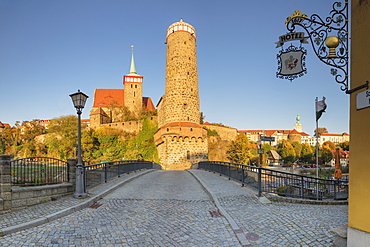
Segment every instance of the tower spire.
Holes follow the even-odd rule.
[[[129,74],[133,75],[137,75],[136,69],[134,61],[134,45],[131,45],[132,51],[132,55],[130,68],[130,72]]]

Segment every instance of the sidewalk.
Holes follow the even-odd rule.
[[[133,172],[129,174],[125,174],[112,180],[107,183],[103,183],[88,190],[88,197],[84,199],[78,199],[73,197],[73,195],[64,196],[54,201],[50,201],[7,213],[0,214],[0,235],[9,234],[40,225],[70,214],[79,210],[90,206],[95,202],[122,185],[153,170],[144,170],[137,172]]]

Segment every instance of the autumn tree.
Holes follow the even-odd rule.
[[[293,163],[295,160],[296,159],[295,150],[292,144],[288,141],[282,140],[277,146],[277,151],[284,161],[284,163]]]
[[[77,147],[77,129],[78,125],[77,121],[78,121],[77,117],[73,115],[68,115],[70,116],[65,116],[57,118],[51,120],[48,126],[47,134],[45,143],[48,149],[48,156],[63,159],[74,157],[75,152]],[[87,126],[81,125],[82,131]]]
[[[303,143],[302,146],[301,155],[301,159],[303,162],[307,162],[308,163],[312,162],[314,155],[314,151],[313,151],[311,146],[307,143]]]
[[[314,129],[314,137],[319,137],[323,134],[326,133],[328,133],[328,130],[324,127],[321,128],[322,127],[317,128],[317,129],[318,130]],[[318,132],[318,136],[317,135]]]
[[[346,142],[343,142],[339,144],[340,148],[344,151],[349,151],[349,141],[344,141]]]
[[[326,164],[332,160],[333,159],[333,155],[332,150],[326,147],[322,147],[320,150],[319,154],[321,158],[323,163]]]
[[[243,134],[239,134],[236,138],[236,140],[232,142],[228,149],[226,153],[228,158],[231,162],[243,164],[247,164],[249,160],[250,156],[251,147],[249,143],[249,139],[244,135]]]
[[[296,159],[301,158],[302,146],[302,144],[298,142],[294,142],[292,143],[291,143],[294,149],[295,153]]]
[[[325,141],[322,145],[322,147],[323,147],[327,148],[331,150],[335,150],[335,144],[333,142],[329,141]]]

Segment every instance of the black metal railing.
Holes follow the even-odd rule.
[[[348,179],[338,180],[332,180],[316,178],[302,175],[295,174],[263,168],[228,162],[208,161],[198,162],[198,168],[207,170],[219,173],[229,177],[229,179],[233,179],[241,182],[243,186],[248,185],[258,190],[258,195],[260,196],[262,192],[273,193],[283,196],[296,198],[320,200],[326,199],[341,200],[348,199]]]
[[[146,169],[160,169],[160,165],[156,163],[148,161],[130,160],[126,160],[124,161],[114,161],[95,164],[89,165],[84,165],[85,175],[85,180],[86,188],[90,188],[104,182],[106,183],[109,180],[115,177],[119,177],[123,174],[128,173],[139,170]]]
[[[63,183],[69,181],[69,169],[66,161],[61,160],[53,158],[45,157],[30,157],[10,161],[11,171],[11,181],[12,185],[23,186],[43,185]]]

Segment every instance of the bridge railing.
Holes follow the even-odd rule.
[[[323,199],[340,200],[348,199],[348,180],[330,180],[311,177],[263,168],[228,162],[210,161],[198,162],[198,169],[203,169],[219,173],[229,177],[229,179],[233,179],[241,182],[243,186],[248,185],[258,190],[258,195],[260,196],[262,192],[273,193],[282,196],[306,199],[323,200]]]
[[[132,160],[125,160],[123,161],[114,161],[98,163],[99,164],[85,165],[84,167],[85,173],[85,180],[86,188],[90,188],[95,186],[104,182],[107,183],[111,179],[115,177],[119,177],[124,174],[144,169],[161,169],[160,165],[156,163],[148,161]]]
[[[31,157],[27,158],[17,159],[10,161],[11,177],[11,185],[23,186],[44,185],[57,184],[69,181],[69,168],[66,161],[61,160],[53,158],[45,157]]]

